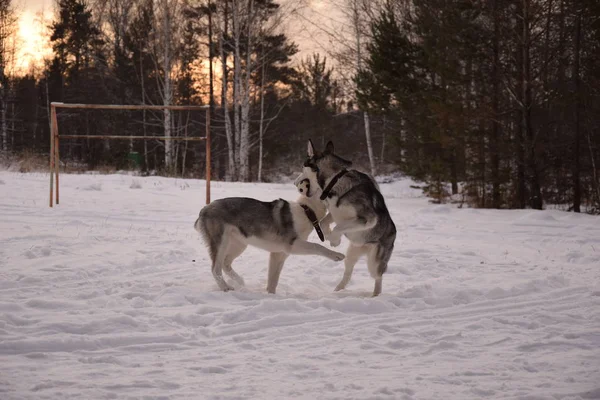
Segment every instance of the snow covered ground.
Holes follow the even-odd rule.
[[[48,209],[48,174],[0,173],[0,399],[410,399],[600,399],[600,218],[557,211],[508,211],[467,209],[430,205],[407,179],[381,185],[398,230],[395,253],[383,282],[383,295],[370,299],[373,283],[362,259],[346,292],[332,293],[343,272],[343,263],[312,257],[291,256],[285,264],[277,295],[266,295],[267,253],[249,248],[233,266],[246,279],[246,287],[227,293],[219,292],[211,275],[207,252],[192,225],[204,201],[204,182],[156,177],[61,175],[61,205]],[[215,182],[213,197],[250,196],[264,200],[297,198],[292,184],[232,184]]]

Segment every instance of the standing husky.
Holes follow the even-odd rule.
[[[329,213],[323,222],[327,225],[331,219],[337,224],[328,236],[331,246],[339,246],[342,234],[349,238],[350,244],[346,253],[344,275],[334,291],[343,290],[350,280],[355,264],[362,255],[367,255],[367,263],[370,274],[375,280],[373,296],[380,295],[382,288],[382,276],[385,272],[393,250],[396,234],[396,229],[387,209],[385,202],[374,180],[370,176],[355,170],[348,169],[352,163],[334,154],[333,142],[329,141],[323,153],[315,151],[312,141],[308,141],[308,157],[304,164],[303,173],[297,180],[308,178],[312,187],[320,189],[320,199],[324,201]],[[319,190],[306,194],[311,197]]]
[[[323,241],[323,235],[319,227],[319,221],[323,219],[327,211],[323,203],[316,197],[308,197],[311,191],[309,181],[298,179],[297,187],[301,195],[297,202],[289,202],[281,199],[270,202],[263,202],[255,199],[234,197],[217,200],[204,207],[194,225],[195,229],[202,234],[207,245],[212,262],[212,273],[221,290],[226,291],[234,289],[223,279],[222,270],[238,284],[243,285],[244,281],[232,268],[232,262],[250,245],[263,249],[270,252],[267,292],[275,293],[282,268],[287,257],[291,254],[301,254],[320,255],[335,261],[344,260],[344,255],[326,248],[318,244],[306,241],[314,226]],[[323,227],[326,234],[330,232],[328,225]]]

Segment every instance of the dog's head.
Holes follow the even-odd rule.
[[[334,176],[339,172],[352,166],[352,162],[344,159],[338,156],[334,153],[334,145],[330,140],[322,153],[316,150],[311,140],[309,138],[307,150],[307,159],[304,161],[302,175],[298,177],[297,182],[303,179],[308,179],[311,186],[323,190],[328,179]],[[306,195],[308,198],[314,195],[315,190],[312,190],[312,193]]]

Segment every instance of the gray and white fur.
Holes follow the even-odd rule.
[[[312,142],[309,140],[306,160],[303,167],[303,171],[297,181],[308,178],[311,187],[319,190],[312,190],[306,195],[312,198],[322,193],[340,172],[347,171],[331,188],[331,190],[323,200],[329,212],[322,223],[329,224],[332,220],[336,225],[327,237],[333,247],[340,245],[341,235],[346,236],[350,243],[346,253],[344,275],[334,291],[344,290],[350,280],[356,263],[362,255],[366,255],[369,273],[375,280],[373,296],[380,295],[382,288],[382,277],[386,270],[393,251],[396,234],[396,229],[377,184],[372,177],[364,173],[350,169],[352,162],[335,155],[332,141],[328,142],[323,152],[316,152]]]
[[[325,205],[316,197],[305,196],[311,191],[308,180],[297,180],[297,187],[301,194],[297,202],[291,202],[281,199],[270,202],[264,202],[251,198],[233,197],[216,200],[202,209],[194,226],[197,231],[201,233],[207,246],[212,263],[212,273],[216,282],[221,290],[226,291],[234,288],[224,280],[223,271],[240,286],[244,284],[243,278],[232,269],[232,262],[250,245],[270,252],[267,290],[270,293],[275,293],[282,268],[287,257],[292,254],[320,255],[335,261],[344,260],[344,255],[326,248],[319,244],[306,241],[314,227],[300,204],[304,204],[312,209],[318,220],[322,220],[327,212]],[[330,233],[329,225],[322,226],[325,235]]]

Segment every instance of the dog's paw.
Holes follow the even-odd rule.
[[[340,245],[341,241],[341,236],[332,234],[329,238],[330,245],[333,247],[336,247]]]
[[[347,275],[345,273],[341,280],[338,284],[334,290],[335,292],[340,291],[345,289],[351,278],[351,275]]]
[[[340,261],[344,260],[345,256],[344,254],[336,252],[332,252],[332,254],[330,258],[334,261]]]
[[[245,282],[243,278],[240,276],[236,274],[231,274],[231,279],[232,277],[235,286],[238,287],[243,287],[245,286]]]
[[[341,241],[342,234],[334,229],[330,234],[329,234],[327,239],[329,240],[330,244],[332,247],[336,247],[340,245]]]
[[[234,287],[226,283],[218,285],[223,292],[233,291],[235,290]]]

